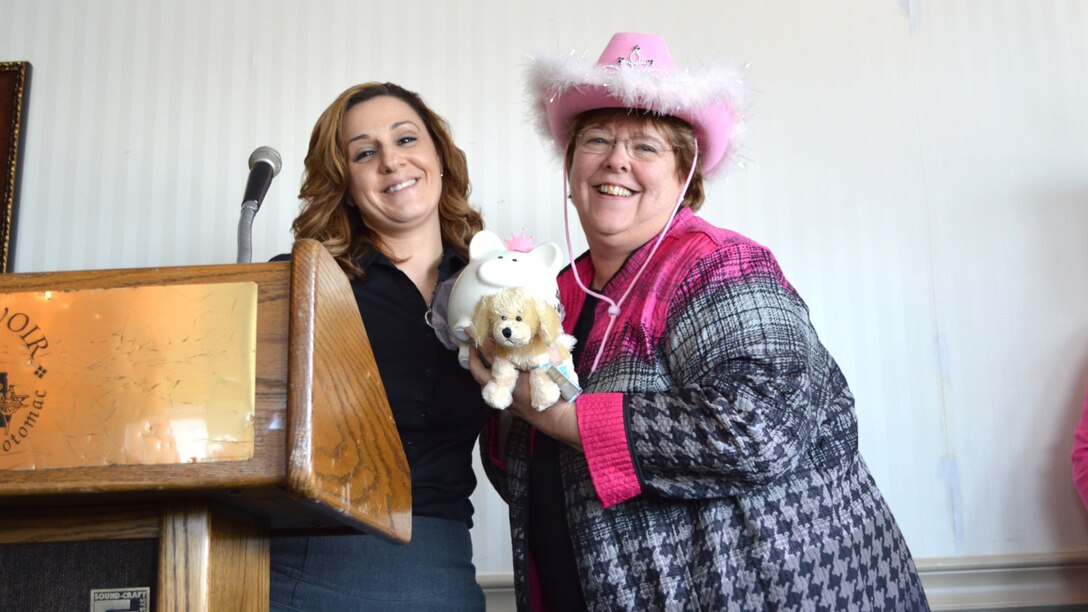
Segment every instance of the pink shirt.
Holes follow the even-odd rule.
[[[1087,396],[1080,420],[1074,431],[1074,441],[1072,453],[1072,464],[1073,482],[1088,509],[1088,398]]]

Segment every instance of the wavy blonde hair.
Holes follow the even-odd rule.
[[[381,236],[365,224],[359,211],[349,198],[349,176],[342,135],[343,116],[355,105],[382,96],[394,97],[408,104],[421,118],[436,147],[443,173],[442,188],[438,208],[443,244],[450,246],[467,259],[469,240],[484,227],[481,215],[468,204],[470,185],[465,154],[453,141],[448,123],[426,105],[418,94],[392,83],[369,82],[353,86],[341,93],[319,117],[312,131],[299,198],[303,201],[299,215],[291,226],[296,239],[311,238],[322,242],[349,277],[359,279],[364,276],[358,261],[373,248],[392,258],[392,254],[384,248]]]

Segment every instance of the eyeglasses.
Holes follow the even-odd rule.
[[[610,154],[617,142],[623,143],[627,153],[632,159],[640,161],[652,161],[660,159],[674,148],[655,138],[648,136],[642,136],[626,139],[617,139],[610,133],[600,129],[587,129],[578,134],[576,141],[576,151],[589,155],[597,156]]]

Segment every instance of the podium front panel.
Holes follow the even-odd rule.
[[[31,470],[112,465],[171,464],[247,460],[253,457],[254,437],[257,285],[249,282],[6,293],[0,299],[0,469]]]

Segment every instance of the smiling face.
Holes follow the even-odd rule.
[[[419,230],[437,231],[439,224],[438,205],[442,190],[442,163],[434,143],[422,118],[404,101],[392,96],[379,96],[354,105],[343,115],[342,136],[349,177],[349,193],[367,226],[382,236],[402,235]]]
[[[604,249],[627,254],[645,243],[663,229],[681,193],[683,182],[678,176],[676,156],[666,137],[650,122],[638,117],[616,117],[599,121],[592,121],[582,126],[575,138],[570,168],[570,184],[572,198],[591,249]]]

